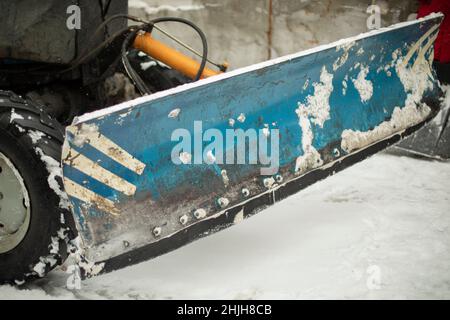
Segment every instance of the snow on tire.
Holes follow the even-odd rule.
[[[74,228],[68,200],[62,188],[62,172],[60,164],[61,148],[63,141],[63,127],[55,120],[51,118],[37,105],[10,92],[0,91],[0,283],[22,284],[27,280],[42,277],[55,267],[63,262],[67,256],[67,244]]]

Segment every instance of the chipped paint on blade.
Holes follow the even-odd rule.
[[[136,186],[128,182],[120,177],[105,169],[95,162],[78,152],[73,149],[69,149],[67,156],[63,160],[64,163],[84,173],[89,176],[114,189],[123,193],[128,196],[134,195],[136,190]]]
[[[98,198],[85,196],[91,207],[71,196],[75,216],[82,227],[79,233],[89,248],[88,258],[100,262],[122,255],[125,264],[129,262],[128,254],[146,251],[147,245],[152,247],[148,256],[155,256],[233,223],[235,216],[243,209],[243,216],[247,217],[272,204],[398,141],[403,134],[409,134],[428,121],[437,113],[441,91],[429,64],[433,51],[427,44],[433,36],[443,16],[438,15],[379,32],[371,33],[241,70],[228,75],[221,75],[142,98],[81,118],[66,139],[66,144],[90,159],[101,158],[101,166],[137,187],[135,194],[128,198],[118,191],[90,180],[84,184],[87,175],[63,163],[64,177],[84,186],[96,195],[113,202],[122,214],[114,219],[96,209]],[[201,121],[203,133],[210,129],[224,137],[230,132],[262,132],[243,147],[247,160],[250,148],[258,145],[258,150],[271,149],[256,163],[224,163],[221,158],[229,151],[237,151],[238,139],[232,139],[216,146],[213,153],[209,141],[198,141],[201,152],[195,150],[196,138],[187,144],[195,148],[177,149],[180,141],[171,140],[176,129],[182,129],[187,136],[195,138],[197,121]],[[140,160],[149,169],[136,175],[97,151],[102,136],[127,150],[129,156]],[[268,163],[273,150],[277,158],[276,172],[261,177],[261,169],[271,169]],[[130,115],[121,119],[119,110],[127,106]],[[167,116],[177,107],[183,108],[176,118]],[[417,69],[411,68],[418,58]],[[130,244],[124,248],[123,240]],[[157,236],[151,232],[157,228]]]
[[[109,213],[113,215],[118,215],[119,213],[118,209],[115,206],[114,202],[99,195],[91,191],[71,180],[65,177],[64,182],[65,190],[68,195],[84,202],[88,207],[94,205],[99,209]]]
[[[84,142],[81,142],[81,146],[85,143],[87,143],[122,165],[133,171],[138,174],[142,174],[145,168],[145,164],[135,158],[125,150],[121,147],[97,131],[84,130],[83,125],[79,126],[75,126],[67,127],[66,131],[80,138],[84,139]]]

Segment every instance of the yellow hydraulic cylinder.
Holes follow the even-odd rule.
[[[155,59],[180,72],[190,78],[194,79],[199,71],[200,63],[172,48],[153,38],[150,33],[146,33],[142,34],[138,34],[135,39],[133,47],[145,53]],[[222,73],[219,71],[215,71],[205,67],[205,68],[200,78],[207,78]]]

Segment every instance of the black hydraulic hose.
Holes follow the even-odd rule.
[[[72,70],[89,60],[99,52],[114,41],[118,37],[127,34],[121,50],[122,60],[125,70],[133,82],[134,82],[141,94],[149,94],[150,92],[144,82],[130,64],[127,55],[127,51],[138,32],[142,30],[144,31],[151,32],[153,25],[164,22],[176,22],[188,25],[197,32],[202,42],[203,49],[201,62],[197,73],[194,79],[195,82],[200,79],[206,66],[208,51],[208,46],[206,37],[202,30],[199,27],[189,20],[177,17],[164,17],[158,18],[148,21],[133,16],[122,14],[118,14],[110,17],[101,23],[88,42],[91,42],[100,31],[104,28],[112,21],[116,19],[126,19],[142,23],[142,25],[135,26],[131,26],[116,32],[111,36],[104,40],[100,44],[90,51],[84,53],[78,58],[73,61],[70,67],[61,72],[65,72]]]
[[[81,55],[72,62],[69,71],[75,68],[87,60],[99,51],[108,45],[118,37],[129,31],[133,30],[134,26],[129,26],[121,30],[117,31],[112,35],[103,41],[93,49],[89,51],[85,50]],[[147,24],[148,22],[137,17],[132,16],[124,14],[117,14],[108,18],[101,23],[94,32],[88,41],[88,46],[92,42],[95,37],[112,21],[118,19],[125,19]]]
[[[199,69],[195,78],[194,77],[194,81],[196,81],[200,79],[202,75],[206,65],[207,61],[208,50],[208,46],[206,37],[204,33],[197,25],[190,21],[186,19],[177,17],[160,17],[162,18],[157,18],[150,21],[148,22],[151,24],[156,24],[162,22],[176,22],[185,24],[191,27],[192,28],[197,32],[201,39],[203,48],[202,57],[201,63]]]
[[[131,65],[127,56],[127,51],[131,43],[135,38],[138,32],[139,32],[148,26],[145,25],[129,33],[126,37],[122,45],[121,52],[121,57],[124,68],[128,75],[142,95],[150,94],[151,93],[145,83],[142,79],[137,73]]]
[[[200,79],[206,66],[207,60],[208,49],[206,37],[202,30],[200,28],[190,21],[182,18],[174,17],[165,17],[161,18],[154,19],[138,27],[128,35],[123,43],[121,52],[122,58],[122,62],[124,66],[125,70],[140,92],[144,95],[151,93],[146,85],[142,79],[133,68],[129,62],[127,55],[127,51],[129,47],[130,47],[136,36],[140,31],[151,32],[153,25],[163,22],[177,22],[185,24],[193,28],[199,35],[202,41],[203,49],[202,60],[198,71],[194,79],[195,82]]]
[[[109,45],[117,38],[120,36],[124,35],[126,33],[131,32],[135,29],[132,27],[128,27],[126,28],[121,30],[114,33],[114,34],[103,41],[93,49],[89,51],[84,53],[77,58],[71,63],[69,67],[63,70],[62,73],[70,71],[89,61],[95,56],[103,49]]]

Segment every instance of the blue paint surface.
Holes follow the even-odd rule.
[[[427,31],[439,21],[435,19],[359,40],[350,48],[348,60],[337,70],[333,71],[333,64],[345,51],[332,48],[222,80],[181,92],[133,107],[127,117],[119,118],[125,111],[109,114],[104,117],[87,121],[98,126],[100,132],[147,165],[143,173],[139,175],[122,166],[87,144],[80,148],[72,144],[72,135],[67,135],[70,146],[91,159],[102,159],[100,165],[138,187],[135,196],[129,197],[64,164],[64,175],[103,197],[121,204],[127,203],[131,198],[135,201],[151,200],[155,203],[179,199],[187,201],[210,194],[213,200],[220,194],[226,194],[228,189],[223,185],[221,169],[226,167],[231,187],[250,179],[262,179],[259,175],[260,165],[175,165],[171,160],[171,150],[177,143],[170,140],[173,130],[184,128],[192,133],[194,121],[202,121],[203,129],[215,128],[224,133],[231,128],[228,122],[230,118],[235,119],[234,129],[263,129],[266,123],[270,129],[280,129],[280,167],[294,175],[296,158],[304,154],[302,146],[302,132],[296,112],[299,103],[306,103],[307,97],[314,94],[313,83],[320,83],[320,76],[323,66],[333,77],[333,91],[329,100],[330,108],[330,117],[322,127],[312,124],[313,146],[324,157],[327,146],[337,146],[341,155],[345,155],[345,151],[339,148],[342,132],[346,129],[365,131],[371,130],[390,118],[395,107],[403,107],[407,94],[393,66],[390,77],[384,70],[377,72],[378,67],[391,63],[393,51],[400,49],[403,56],[407,54],[409,48]],[[92,239],[93,230],[85,224],[95,220],[109,230],[111,221],[96,209],[87,207],[81,211],[82,202],[72,197],[75,213],[86,239]],[[368,67],[370,71],[366,79],[372,81],[374,89],[373,96],[364,103],[352,82],[358,75],[361,69],[353,67],[358,63]],[[181,108],[181,113],[175,118],[169,118],[168,114],[175,108]],[[348,77],[346,95],[342,94],[344,77]],[[247,119],[242,123],[236,120],[242,112]],[[428,96],[436,95],[437,85],[432,91],[426,92]],[[232,203],[237,203],[241,199],[231,197]],[[132,209],[122,213],[133,216]],[[363,47],[364,53],[356,54]],[[309,85],[303,88],[308,79]]]

